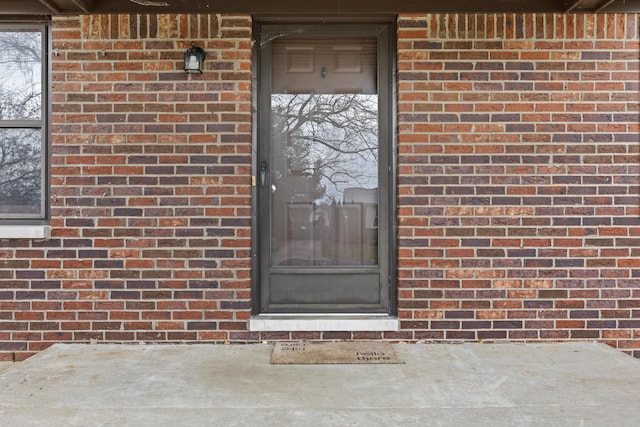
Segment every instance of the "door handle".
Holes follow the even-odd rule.
[[[268,167],[268,166],[266,161],[262,161],[260,165],[260,173],[261,187],[264,188],[266,184],[266,178]]]

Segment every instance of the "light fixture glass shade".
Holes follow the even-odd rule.
[[[190,73],[203,73],[203,64],[205,56],[205,52],[200,48],[196,46],[193,46],[185,52],[184,61],[184,68],[185,72]]]

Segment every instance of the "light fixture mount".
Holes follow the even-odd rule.
[[[204,50],[196,46],[194,42],[191,47],[186,50],[184,57],[184,69],[186,73],[190,73],[201,74],[203,71],[203,63],[206,56]]]

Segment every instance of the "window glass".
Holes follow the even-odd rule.
[[[352,38],[324,37],[319,40],[293,36],[272,41],[271,148],[272,219],[271,230],[272,262],[274,266],[372,266],[378,264],[378,175],[379,163],[377,71],[377,37]]]
[[[45,187],[46,129],[44,108],[45,76],[43,76],[45,52],[45,34],[43,26],[20,28],[0,24],[0,219],[45,219]]]
[[[39,129],[0,129],[0,215],[39,214],[41,203],[42,149],[41,133]]]
[[[42,34],[38,32],[30,32],[0,31],[0,119],[29,119],[40,120],[41,116],[42,94]]]

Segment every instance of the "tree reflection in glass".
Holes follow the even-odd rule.
[[[273,94],[271,100],[272,127],[271,131],[272,151],[271,167],[272,201],[272,265],[318,266],[323,265],[355,266],[377,264],[378,143],[378,95],[351,94]]]
[[[41,193],[42,187],[42,76],[42,33],[38,31],[0,31],[0,214],[9,215],[30,215],[42,213]]]

